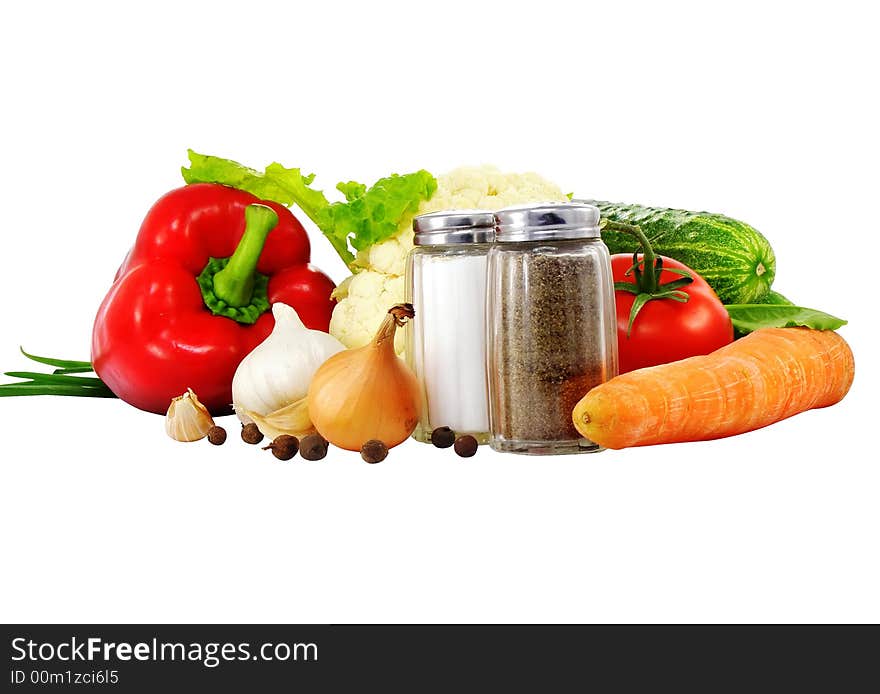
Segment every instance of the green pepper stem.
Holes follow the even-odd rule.
[[[245,230],[235,251],[224,268],[213,276],[213,287],[216,297],[232,307],[240,307],[248,305],[252,301],[255,279],[256,267],[269,233],[275,228],[279,221],[277,213],[269,206],[258,204],[250,204],[245,209]]]

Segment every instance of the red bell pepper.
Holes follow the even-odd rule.
[[[240,361],[271,333],[274,323],[269,305],[280,301],[293,307],[307,327],[327,331],[331,314],[333,281],[309,263],[310,247],[306,231],[287,208],[273,202],[261,201],[250,193],[217,184],[204,183],[185,186],[163,196],[147,214],[135,242],[97,314],[92,337],[92,362],[99,377],[118,397],[140,409],[165,414],[172,398],[192,388],[213,415],[231,412],[231,380]]]

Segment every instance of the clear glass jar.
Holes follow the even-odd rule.
[[[575,203],[548,204],[507,208],[497,213],[496,243],[489,254],[489,356],[490,413],[491,447],[500,451],[533,454],[581,453],[601,450],[598,445],[580,436],[572,421],[572,409],[587,391],[617,374],[616,314],[609,251],[599,236],[599,210],[591,205]]]
[[[488,389],[486,370],[486,302],[487,258],[494,236],[495,217],[491,212],[476,210],[460,210],[422,215],[414,218],[415,244],[407,259],[406,278],[406,300],[415,307],[415,318],[406,327],[406,350],[407,362],[418,378],[422,391],[422,417],[413,435],[417,440],[428,442],[434,428],[447,426],[457,434],[471,434],[481,443],[487,443],[489,438]]]

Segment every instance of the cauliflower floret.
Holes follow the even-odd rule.
[[[404,279],[406,256],[413,245],[412,218],[404,220],[395,236],[358,253],[354,265],[363,269],[340,284],[333,294],[339,301],[333,312],[329,332],[349,348],[360,347],[371,340],[391,305],[404,301]],[[494,211],[510,205],[535,202],[568,200],[559,187],[535,173],[511,174],[502,172],[493,166],[459,167],[437,178],[438,187],[431,199],[422,203],[419,208],[419,214],[443,210],[460,209],[484,209]],[[395,341],[395,348],[400,355],[404,348],[403,331],[398,331]]]
[[[375,335],[390,307],[404,300],[404,279],[402,275],[394,276],[370,270],[363,270],[350,278],[347,284],[348,294],[335,306],[330,323],[330,334],[336,336],[347,348],[356,348],[367,344]],[[395,348],[398,353],[402,353],[404,348],[404,331],[398,329],[395,339]]]
[[[438,187],[434,196],[420,207],[420,213],[449,209],[477,208],[494,211],[510,205],[532,202],[553,201],[562,201],[568,199],[559,187],[534,173],[514,174],[503,173],[494,166],[483,166],[479,167],[460,167],[438,178]]]
[[[365,250],[358,252],[355,262],[355,266],[375,270],[386,274],[397,275],[403,275],[405,271],[405,263],[408,252],[413,246],[413,234],[410,221],[396,235]]]

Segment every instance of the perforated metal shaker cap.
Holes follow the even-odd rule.
[[[414,245],[440,245],[470,243],[490,243],[494,240],[495,230],[495,217],[492,212],[483,210],[449,210],[416,216],[413,221],[413,229],[415,233]]]
[[[595,206],[578,202],[561,203],[549,202],[508,207],[496,212],[496,242],[507,242],[555,240],[595,238],[600,236],[600,212]]]

